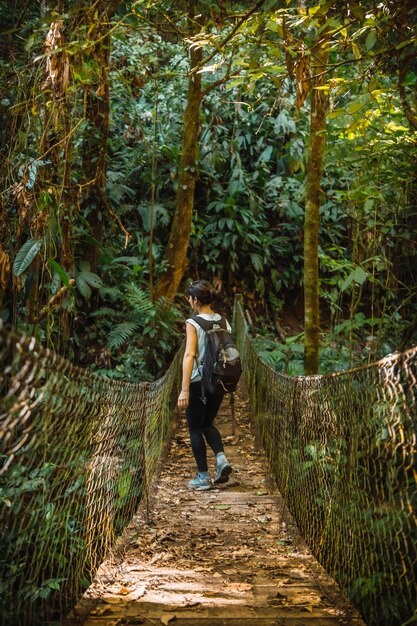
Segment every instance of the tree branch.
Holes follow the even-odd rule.
[[[203,97],[204,97],[219,86],[227,82],[230,78],[231,70],[233,59],[233,54],[231,54],[227,65],[226,71],[223,77],[214,82],[209,84],[202,92]]]
[[[115,214],[115,213],[108,203],[106,198],[102,190],[99,186],[96,186],[99,196],[105,207],[109,213],[118,224],[121,229],[125,235],[125,247],[127,247],[128,240],[132,235],[127,231],[122,222],[119,216]]]
[[[35,321],[36,323],[40,321],[48,315],[56,306],[60,304],[66,295],[68,290],[74,287],[76,283],[75,279],[71,278],[69,281],[69,288],[67,285],[63,285],[57,292],[46,304],[41,310]]]
[[[232,38],[245,21],[247,21],[249,18],[254,13],[264,4],[265,0],[258,0],[254,7],[253,7],[246,13],[245,13],[232,30],[225,38],[222,43],[218,47],[219,49],[223,48]],[[216,50],[209,54],[206,58],[202,59],[200,63],[193,69],[191,73],[196,73],[205,65],[213,59],[219,52],[217,48]]]

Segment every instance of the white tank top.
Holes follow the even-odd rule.
[[[196,382],[201,380],[201,364],[204,358],[205,348],[205,332],[197,322],[190,318],[185,321],[195,327],[197,334],[197,341],[198,341],[196,358],[194,361],[190,382]],[[208,321],[217,321],[221,320],[221,315],[216,313],[212,314],[203,313],[196,316]],[[230,333],[232,328],[226,319],[227,328]]]

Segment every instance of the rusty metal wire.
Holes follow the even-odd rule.
[[[254,422],[268,457],[278,486],[304,538],[321,564],[335,579],[361,612],[366,622],[371,626],[410,624],[417,622],[417,347],[403,353],[396,353],[368,366],[324,376],[292,377],[278,373],[260,359],[250,337],[241,306],[238,302],[235,307],[235,327],[244,362],[245,375]]]
[[[19,626],[49,623],[65,614],[87,586],[106,554],[129,521],[147,490],[166,446],[170,429],[180,381],[181,353],[177,354],[164,377],[152,383],[130,384],[106,379],[76,367],[40,345],[32,338],[10,334],[0,330],[0,623]]]

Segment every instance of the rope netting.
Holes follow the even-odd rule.
[[[34,339],[0,332],[0,623],[23,626],[51,623],[66,612],[87,586],[104,557],[131,518],[148,489],[167,443],[180,382],[181,356],[179,352],[165,376],[154,383],[129,384],[106,379],[79,368],[38,345]],[[255,423],[279,488],[302,534],[321,564],[340,584],[371,626],[416,623],[417,613],[417,408],[417,348],[390,356],[372,365],[325,376],[291,377],[278,373],[260,360],[249,334],[240,304],[235,305],[235,323]]]
[[[248,330],[241,306],[237,303],[235,309],[235,329],[243,356],[246,382],[253,416],[260,439],[269,458],[274,477],[302,535],[321,564],[338,582],[361,612],[368,624],[378,626],[417,623],[417,347],[403,353],[395,353],[371,365],[329,375],[292,377],[276,372],[259,358]]]
[[[38,344],[34,339],[10,334],[0,329],[0,619],[2,624],[28,625],[57,623],[56,618],[65,614],[89,583],[105,555],[128,523],[142,498],[146,496],[151,479],[166,447],[180,382],[181,354],[177,354],[164,377],[152,383],[129,384],[107,379],[76,367]]]

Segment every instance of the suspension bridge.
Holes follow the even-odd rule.
[[[323,376],[291,377],[276,372],[259,358],[249,333],[240,303],[235,304],[234,326],[244,365],[247,402],[239,397],[237,426],[224,414],[230,447],[240,438],[246,444],[230,449],[237,472],[231,484],[203,495],[181,490],[187,479],[180,472],[190,471],[175,409],[179,390],[182,356],[178,352],[164,378],[151,383],[130,384],[106,379],[75,366],[39,345],[34,339],[0,330],[0,521],[0,621],[4,625],[79,624],[213,624],[336,624],[403,625],[417,623],[417,348],[394,354],[367,366]],[[133,571],[134,588],[123,587],[123,576],[111,594],[104,586],[103,562],[124,542],[126,552],[117,565],[119,572]],[[259,454],[250,442],[248,415],[276,486],[269,487],[263,482]],[[161,550],[162,543],[189,537],[187,553]],[[154,592],[153,606],[161,605],[161,592],[168,593],[172,611],[151,611],[147,589]],[[242,540],[239,523],[250,514],[255,529]],[[163,591],[155,582],[157,560],[162,560],[166,578]],[[216,563],[208,563],[203,550],[212,544],[216,552]],[[97,595],[101,587],[109,606],[99,610]],[[113,596],[125,597],[121,610]],[[175,592],[181,591],[181,601],[175,605]]]

